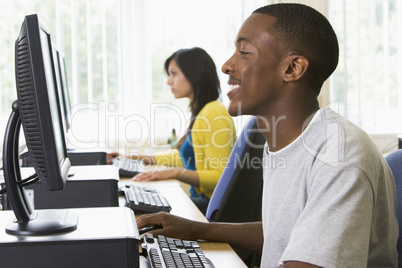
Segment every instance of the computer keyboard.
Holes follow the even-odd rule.
[[[113,165],[117,167],[119,171],[119,176],[122,177],[132,177],[136,175],[144,170],[144,165],[143,161],[124,158],[117,158],[113,160]]]
[[[137,185],[127,185],[122,189],[126,199],[126,206],[130,208],[135,212],[140,213],[152,213],[161,211],[165,211],[169,212],[171,211],[171,207],[166,198],[161,195],[158,191],[154,189],[150,189],[146,187],[142,187]]]
[[[144,242],[142,246],[145,251],[146,252],[150,267],[156,268],[163,267],[206,267],[210,268],[214,267],[213,263],[205,256],[199,245],[196,241],[192,241],[170,238],[160,235],[155,239],[152,234],[146,234],[144,238]]]

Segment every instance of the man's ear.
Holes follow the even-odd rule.
[[[309,64],[309,63],[308,59],[302,56],[298,55],[290,55],[292,56],[288,56],[285,60],[286,66],[285,72],[283,74],[283,79],[288,82],[299,80],[306,72],[308,68]]]

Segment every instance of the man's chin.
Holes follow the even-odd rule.
[[[229,115],[234,116],[238,116],[243,115],[243,112],[241,107],[241,103],[239,102],[230,102],[228,109],[228,111]]]

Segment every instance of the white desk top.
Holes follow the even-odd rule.
[[[78,216],[78,222],[77,229],[71,232],[68,232],[55,235],[31,236],[16,236],[7,234],[4,230],[7,225],[12,222],[15,218],[13,211],[9,210],[0,212],[0,238],[1,243],[11,243],[23,240],[27,242],[56,241],[60,240],[65,241],[91,239],[95,240],[117,238],[130,238],[139,240],[139,236],[137,228],[133,228],[132,222],[135,221],[134,216],[130,209],[126,208],[110,207],[106,207],[102,208],[87,208],[63,209],[64,212],[76,213]],[[131,226],[127,225],[131,222]],[[114,226],[114,228],[110,228],[110,226]]]

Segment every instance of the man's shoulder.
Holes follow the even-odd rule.
[[[349,146],[365,147],[376,148],[371,137],[362,129],[330,108],[321,108],[317,113],[313,120],[309,126],[310,129],[304,134],[312,136],[309,138],[315,137],[315,141],[331,145],[345,146],[349,148]]]
[[[347,166],[352,165],[358,168],[363,172],[371,179],[380,176],[388,176],[387,165],[380,151],[369,134],[359,127],[347,119],[327,107],[324,111],[320,110],[324,113],[321,117],[312,124],[309,135],[311,136],[304,144],[317,149],[317,153],[316,158],[323,159],[325,164],[338,163],[342,163]]]
[[[308,126],[302,134],[302,140],[303,149],[309,152],[320,159],[324,157],[327,161],[344,162],[354,163],[378,161],[378,159],[382,156],[378,148],[371,137],[362,129],[336,112],[329,108],[321,108],[316,114]]]

